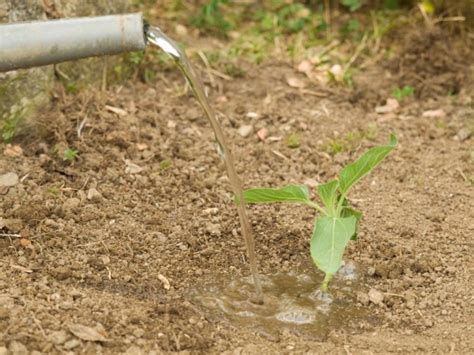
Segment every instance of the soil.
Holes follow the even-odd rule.
[[[355,263],[363,277],[354,295],[356,305],[368,311],[377,322],[361,322],[358,327],[333,327],[318,335],[283,327],[272,335],[250,326],[237,326],[223,315],[212,315],[189,295],[209,281],[239,279],[249,272],[237,217],[224,167],[218,156],[210,126],[189,91],[183,93],[183,81],[177,72],[165,72],[151,85],[134,82],[102,92],[90,91],[68,96],[58,87],[53,105],[40,115],[36,134],[14,141],[24,152],[12,153],[12,146],[1,145],[0,174],[15,172],[21,179],[15,186],[0,189],[0,353],[21,354],[36,351],[47,353],[161,353],[165,352],[249,354],[258,353],[474,353],[474,317],[472,239],[474,231],[473,190],[474,163],[472,134],[474,114],[472,51],[460,50],[461,40],[437,42],[433,37],[423,37],[436,47],[417,39],[401,46],[400,55],[386,66],[378,64],[366,69],[372,79],[355,77],[357,100],[349,100],[345,88],[328,90],[308,81],[290,63],[269,61],[259,66],[245,64],[245,77],[228,80],[202,72],[221,121],[233,144],[238,170],[247,186],[282,186],[288,183],[305,183],[311,186],[334,177],[342,167],[372,145],[386,142],[391,131],[400,139],[398,149],[351,193],[351,202],[364,213],[358,241],[349,246],[344,259]],[[261,273],[267,275],[311,268],[308,245],[313,217],[312,212],[296,205],[250,206]],[[403,102],[399,110],[381,115],[374,110],[389,95],[369,96],[383,86],[386,90],[417,75],[413,84],[420,94]],[[349,132],[353,138],[346,149],[334,155],[329,147],[334,140],[347,140]],[[311,90],[304,91],[287,86],[287,76],[299,76]],[[63,161],[62,150],[73,146],[79,153],[75,162]],[[291,133],[298,133],[300,146],[291,150],[285,141]],[[454,97],[446,94],[453,85],[439,79],[448,74],[456,79]],[[428,56],[421,69],[409,61],[421,53]],[[242,125],[252,125],[254,131],[244,138],[237,132]],[[262,142],[255,133],[265,127],[269,136]],[[447,53],[456,59],[447,61]]]

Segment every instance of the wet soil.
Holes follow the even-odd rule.
[[[379,101],[361,95],[356,102],[347,99],[347,89],[310,87],[313,92],[325,92],[322,98],[288,86],[285,77],[298,74],[290,63],[268,62],[259,66],[247,65],[245,77],[228,80],[202,72],[213,102],[228,136],[232,139],[238,171],[247,186],[281,186],[288,183],[305,183],[312,187],[335,176],[340,168],[373,144],[386,142],[391,131],[399,138],[399,147],[377,170],[352,191],[351,200],[364,214],[358,241],[349,246],[344,260],[356,264],[364,278],[348,297],[372,319],[347,326],[343,321],[316,334],[293,327],[274,327],[270,333],[258,325],[236,323],[224,313],[214,313],[191,296],[215,279],[241,282],[249,273],[237,217],[224,167],[217,154],[212,131],[190,92],[183,92],[183,80],[174,72],[163,73],[153,84],[131,83],[102,92],[84,92],[68,96],[58,88],[54,105],[39,117],[38,133],[13,142],[24,150],[22,155],[11,154],[11,147],[1,144],[0,173],[15,172],[20,178],[18,185],[0,190],[0,345],[17,354],[24,350],[51,353],[158,353],[169,352],[246,354],[261,353],[474,353],[473,327],[474,321],[472,242],[473,232],[473,125],[474,109],[472,56],[458,57],[453,72],[459,79],[455,96],[445,95],[445,82],[423,80],[423,95],[404,101],[398,111],[377,115],[374,110]],[[263,275],[306,273],[311,266],[308,247],[313,218],[312,211],[296,205],[251,206],[259,264]],[[382,65],[367,69],[376,79],[366,92],[376,92],[380,86],[389,88],[408,72],[391,65],[390,76]],[[331,143],[348,137],[353,137],[344,151],[332,155]],[[62,150],[72,146],[80,152],[74,163],[62,160]],[[296,132],[301,142],[298,148],[288,148],[287,137]],[[430,78],[444,75],[445,69],[429,68]],[[238,130],[244,125],[252,125],[253,132],[243,137]],[[269,132],[264,142],[255,133],[264,128]],[[356,77],[359,89],[368,82]]]

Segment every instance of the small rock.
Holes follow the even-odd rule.
[[[170,283],[169,281],[164,275],[160,274],[158,274],[158,279],[162,282],[163,286],[163,287],[165,290],[169,290],[171,286],[170,287]]]
[[[6,347],[2,346],[0,346],[0,355],[8,355],[8,349]]]
[[[127,159],[125,161],[126,166],[125,171],[126,174],[137,174],[143,171],[144,170],[143,168]]]
[[[302,88],[306,87],[306,83],[300,79],[296,77],[288,77],[286,80],[287,84],[291,87],[296,88]]]
[[[253,119],[257,119],[261,116],[258,113],[254,112],[248,112],[246,115],[247,118]]]
[[[268,130],[266,128],[262,128],[257,132],[257,136],[261,141],[265,141],[268,135]]]
[[[87,199],[91,201],[100,201],[102,198],[102,196],[98,190],[94,188],[90,188],[88,191],[87,195]]]
[[[28,350],[25,345],[17,341],[12,341],[9,346],[9,350],[11,355],[28,355]]]
[[[342,82],[344,79],[344,70],[340,64],[335,64],[330,68],[329,73],[333,76],[334,80],[338,82]]]
[[[458,141],[462,142],[466,140],[471,137],[472,133],[473,132],[469,129],[467,128],[463,128],[459,130],[455,137]]]
[[[306,73],[311,72],[313,69],[313,64],[308,60],[304,60],[298,64],[297,69],[299,72]]]
[[[253,126],[251,125],[242,125],[238,130],[239,135],[245,138],[246,137],[248,137],[253,131]]]
[[[60,345],[65,343],[68,337],[68,335],[66,331],[64,330],[61,330],[53,332],[48,336],[49,341],[50,341],[56,345]]]
[[[374,276],[375,274],[375,268],[373,267],[369,267],[367,270],[367,275],[370,276]],[[359,235],[360,237],[360,232]]]
[[[377,305],[381,305],[383,301],[384,297],[383,293],[375,289],[370,289],[368,293],[368,297],[371,302]]]
[[[12,187],[18,184],[19,182],[19,178],[17,174],[12,172],[8,172],[8,173],[1,175],[0,176],[0,187]]]
[[[104,334],[93,328],[79,324],[70,324],[68,327],[70,332],[79,338],[86,341],[99,342],[103,342],[107,341],[107,340]]]

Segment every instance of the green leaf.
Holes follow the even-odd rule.
[[[321,217],[316,220],[310,245],[312,259],[321,271],[330,276],[336,273],[341,266],[343,253],[347,244],[355,232],[357,220],[354,216],[344,218],[330,217]]]
[[[337,197],[337,190],[339,185],[337,180],[333,180],[323,184],[319,185],[318,188],[318,194],[321,200],[326,207],[328,211],[329,212],[334,211],[335,206]]]
[[[308,188],[304,185],[290,185],[283,188],[259,188],[249,189],[244,191],[244,198],[247,203],[262,203],[285,202],[289,202],[304,203],[306,204],[310,202]]]
[[[397,138],[391,133],[390,140],[390,144],[388,145],[371,148],[356,161],[346,166],[341,172],[339,178],[339,183],[340,189],[343,195],[346,195],[352,186],[376,167],[397,145]]]
[[[357,232],[359,223],[362,217],[362,212],[359,211],[350,207],[344,206],[341,212],[341,217],[345,218],[350,217],[352,216],[356,218],[356,231],[355,229],[353,236],[352,234],[351,240],[357,240]]]

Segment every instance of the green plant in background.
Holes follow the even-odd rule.
[[[365,0],[340,0],[340,3],[348,8],[352,12],[357,10],[364,5]]]
[[[1,136],[4,142],[10,142],[14,138],[18,131],[19,126],[24,119],[26,115],[25,109],[17,109],[19,110],[14,110],[11,114],[7,116],[1,128]]]
[[[77,160],[78,152],[78,151],[72,148],[66,148],[63,153],[63,159],[64,161],[73,162],[76,158]]]
[[[326,274],[322,284],[321,289],[326,292],[333,276],[340,268],[345,249],[350,239],[355,240],[357,236],[357,229],[362,213],[349,206],[347,196],[351,188],[361,179],[374,169],[397,145],[396,136],[390,135],[390,144],[371,148],[357,160],[343,168],[337,180],[332,180],[324,184],[319,185],[317,191],[322,206],[310,199],[308,188],[304,185],[290,185],[283,188],[255,188],[244,191],[244,198],[246,202],[252,204],[282,202],[304,204],[315,209],[321,215],[316,217],[312,234],[310,249],[312,258],[317,267]]]
[[[210,0],[207,4],[203,5],[198,16],[194,17],[192,20],[192,24],[197,27],[205,31],[218,34],[226,34],[232,27],[231,23],[225,19],[221,11],[220,6],[222,4],[226,4],[230,1],[226,0]]]
[[[287,146],[292,149],[298,148],[301,144],[301,142],[298,134],[294,133],[293,133],[289,135],[286,141]]]
[[[415,90],[412,86],[407,85],[402,88],[396,88],[392,91],[392,95],[396,100],[400,102],[404,100],[405,98],[414,96]]]

